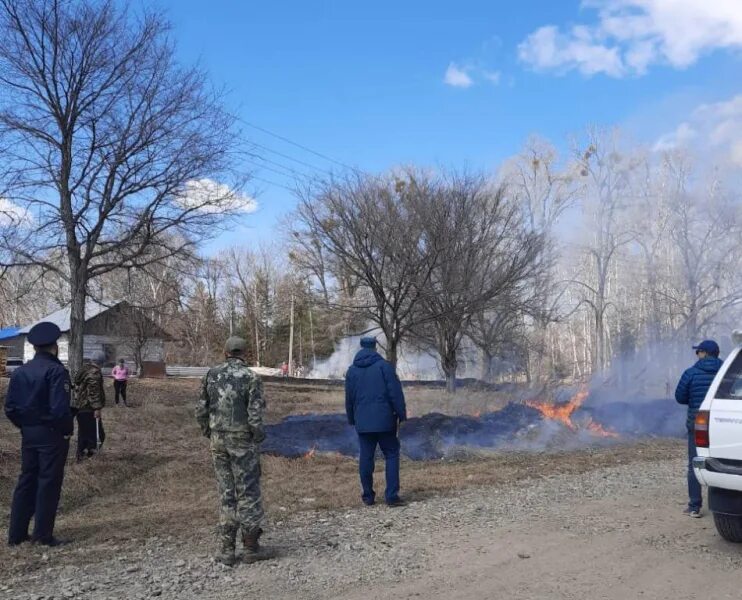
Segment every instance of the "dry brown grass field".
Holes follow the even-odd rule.
[[[131,408],[111,405],[112,392],[109,388],[109,405],[103,414],[108,438],[101,455],[77,465],[71,452],[67,467],[57,527],[58,534],[89,546],[106,541],[141,539],[156,535],[188,539],[196,531],[217,522],[217,499],[207,440],[201,437],[192,415],[198,391],[198,380],[134,380],[130,385]],[[505,484],[528,478],[541,478],[560,473],[576,473],[632,461],[651,461],[683,453],[678,442],[661,440],[626,446],[534,455],[530,453],[498,453],[456,461],[402,462],[403,493],[409,498],[422,498],[469,486]],[[310,458],[290,459],[272,456],[263,457],[263,490],[267,516],[274,522],[293,512],[354,506],[360,502],[355,460],[343,456],[318,454]],[[269,422],[275,422],[290,414],[343,411],[342,387],[295,385],[290,383],[266,383]],[[495,410],[508,400],[493,392],[464,393],[452,400],[440,389],[409,388],[407,397],[412,415],[420,415],[433,410],[450,413]],[[0,421],[0,515],[3,543],[6,536],[10,501],[19,466],[20,435],[4,417]],[[11,553],[4,543],[0,547],[0,573],[12,570],[24,554]],[[4,398],[7,380],[0,378],[0,397]],[[376,471],[383,479],[383,467]]]

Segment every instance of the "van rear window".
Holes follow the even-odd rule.
[[[716,399],[738,399],[742,400],[742,351],[736,357],[724,375],[715,395]]]

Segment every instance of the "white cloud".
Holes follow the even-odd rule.
[[[494,85],[499,85],[501,78],[501,73],[498,71],[492,71],[475,64],[470,64],[466,66],[459,66],[456,62],[451,62],[446,71],[444,77],[444,83],[452,87],[467,88],[471,87],[479,80],[485,80]]]
[[[34,220],[32,215],[28,210],[0,196],[0,226],[13,226],[17,227],[32,224]]]
[[[576,69],[586,75],[591,75],[602,72],[614,76],[621,76],[624,70],[619,51],[615,48],[610,48],[600,43],[591,30],[584,27],[574,27],[569,35],[562,34],[556,26],[545,26],[532,33],[519,47],[519,56],[521,60],[540,70],[553,70],[565,71]]]
[[[208,178],[187,181],[185,191],[178,199],[179,204],[186,208],[197,208],[200,212],[209,213],[236,212],[253,213],[258,207],[256,200],[238,192],[225,185]]]
[[[597,20],[594,24],[576,25],[564,30],[552,25],[547,25],[530,34],[518,47],[520,60],[538,70],[555,70],[559,72],[577,70],[586,75],[601,73],[615,77],[645,74],[651,65],[663,64],[678,68],[689,67],[705,54],[720,49],[742,49],[742,2],[737,0],[583,0],[582,6],[597,11]]]
[[[474,82],[470,75],[467,73],[468,69],[460,67],[453,62],[451,62],[446,70],[444,78],[444,83],[453,87],[468,88],[472,86]]]
[[[661,137],[655,144],[655,150],[660,151],[692,146],[706,155],[717,156],[722,161],[733,165],[742,168],[742,93],[730,99],[714,103],[704,104],[695,109],[687,120],[679,125],[674,131]]]

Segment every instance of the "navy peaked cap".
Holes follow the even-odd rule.
[[[34,346],[47,346],[55,343],[61,335],[61,330],[57,325],[51,322],[40,322],[33,326],[28,333],[27,338],[29,343]]]

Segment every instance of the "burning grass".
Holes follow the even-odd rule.
[[[207,442],[200,435],[191,413],[198,393],[198,380],[147,380],[130,382],[131,408],[109,406],[103,414],[108,437],[103,454],[80,465],[68,462],[57,532],[79,542],[81,548],[99,547],[95,556],[81,552],[74,560],[94,560],[105,552],[106,544],[157,535],[189,540],[217,522],[217,497]],[[661,459],[682,453],[682,444],[675,441],[657,440],[636,445],[537,455],[524,452],[490,453],[467,452],[465,460],[404,461],[402,468],[403,493],[411,499],[452,492],[471,485],[504,485],[530,478],[581,472],[617,463]],[[355,506],[360,502],[356,459],[336,454],[326,454],[315,448],[299,460],[268,455],[263,458],[263,488],[267,514],[274,522],[294,512]],[[289,414],[341,412],[343,405],[342,389],[266,384],[270,423],[276,423]],[[469,415],[475,411],[490,412],[504,405],[507,399],[496,395],[481,393],[450,399],[442,390],[409,389],[410,412],[420,415],[434,410]],[[19,468],[19,435],[4,418],[0,420],[0,517],[5,535],[11,496]],[[0,572],[26,567],[34,560],[27,549],[17,553],[0,544]],[[4,397],[7,380],[0,379],[0,397]],[[383,488],[383,468],[379,468],[378,486]]]

